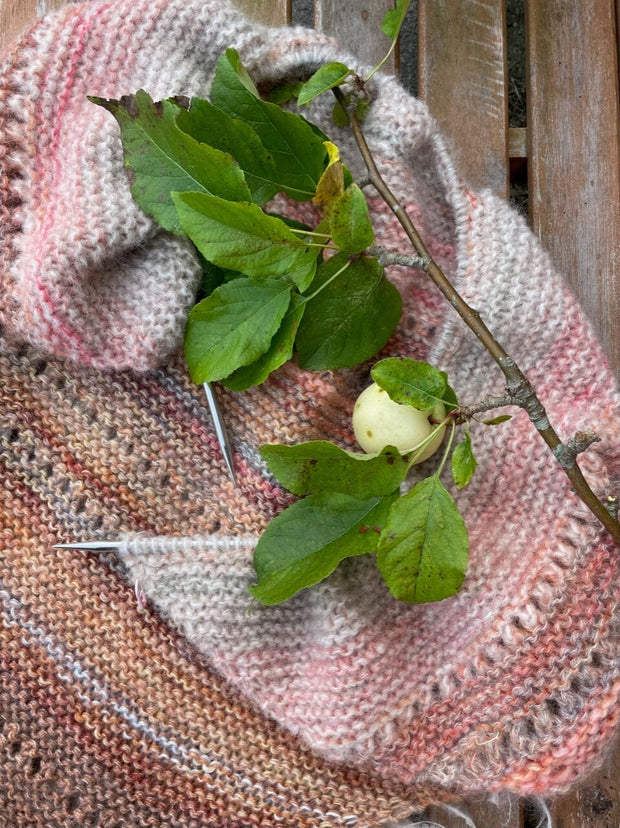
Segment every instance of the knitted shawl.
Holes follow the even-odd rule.
[[[275,608],[258,607],[248,594],[256,536],[291,499],[268,473],[256,449],[262,443],[327,439],[354,449],[350,415],[356,395],[368,382],[368,368],[309,374],[289,363],[257,389],[220,395],[235,454],[237,486],[227,476],[202,391],[190,382],[178,349],[200,271],[190,244],[159,230],[131,200],[116,121],[86,96],[118,97],[143,88],[156,98],[207,93],[216,60],[226,47],[236,47],[256,82],[306,75],[322,61],[343,58],[336,43],[309,30],[261,28],[217,0],[91,0],[46,18],[25,35],[5,63],[0,76],[0,231],[3,241],[0,277],[0,471],[4,501],[0,518],[0,824],[20,826],[368,826],[402,816],[427,802],[487,791],[551,793],[566,789],[601,757],[616,729],[620,686],[619,625],[620,566],[616,547],[581,502],[521,410],[500,428],[472,426],[479,471],[458,499],[471,539],[470,567],[461,593],[439,603],[410,607],[391,598],[370,557],[349,559],[324,583]],[[601,498],[617,490],[619,475],[619,421],[613,379],[587,321],[521,217],[489,192],[473,193],[461,182],[426,106],[407,95],[393,78],[375,76],[365,132],[383,174],[410,211],[433,255],[530,377],[562,438],[592,426],[601,438],[582,458],[583,471]],[[502,391],[502,378],[489,357],[421,272],[392,268],[388,274],[404,296],[401,324],[383,352],[428,360],[447,372],[460,400],[468,403]],[[329,102],[317,101],[307,114],[335,139],[355,175],[363,169],[349,133],[330,124]],[[391,213],[370,200],[378,240],[392,250],[409,250]],[[119,553],[54,550],[55,541],[118,539]]]

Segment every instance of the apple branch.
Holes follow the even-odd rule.
[[[494,409],[515,405],[514,398],[508,393],[497,397],[493,396],[486,397],[474,404],[466,406],[461,406],[456,410],[459,420],[468,420],[480,413],[485,413]]]
[[[564,444],[549,421],[544,407],[527,377],[486,326],[478,311],[468,305],[429,253],[418,231],[404,207],[393,193],[379,171],[368,145],[358,118],[354,110],[349,111],[343,93],[336,86],[332,91],[346,114],[367,171],[368,180],[392,211],[407,235],[419,259],[415,266],[423,269],[488,352],[502,371],[506,382],[506,392],[513,404],[526,411],[532,423],[570,480],[575,492],[613,537],[616,542],[620,542],[620,523],[594,493],[585,479],[577,463],[576,456],[594,441],[574,439]]]
[[[371,245],[368,249],[368,253],[376,258],[380,265],[387,266],[398,265],[415,269],[419,269],[427,272],[429,261],[417,255],[400,254],[389,250],[379,245]]]

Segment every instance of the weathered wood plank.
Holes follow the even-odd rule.
[[[283,25],[289,23],[291,19],[291,0],[233,0],[236,6],[252,19],[267,25]]]
[[[0,61],[4,58],[8,52],[11,45],[28,26],[45,13],[60,8],[66,0],[20,0],[16,2],[12,0],[0,0]]]
[[[510,159],[523,159],[527,158],[527,132],[526,128],[518,127],[513,128],[509,128],[508,133],[509,155]]]
[[[576,791],[553,802],[550,806],[553,828],[616,828],[620,823],[620,799],[619,795],[620,773],[620,740],[599,772],[581,784]]]
[[[533,228],[550,252],[556,265],[576,292],[608,352],[613,369],[620,376],[620,211],[620,129],[618,95],[618,64],[614,0],[599,0],[595,3],[571,3],[564,0],[529,0],[527,7],[528,58],[529,200]]]
[[[617,52],[620,61],[620,0],[616,0],[616,28],[617,48]]]
[[[518,797],[507,794],[503,794],[490,797],[477,797],[455,806],[439,806],[426,809],[423,818],[433,825],[438,825],[444,828],[464,828],[472,824],[479,828],[522,828],[522,813]]]
[[[390,46],[390,41],[381,31],[380,25],[386,10],[395,5],[389,0],[348,0],[315,0],[315,27],[320,31],[334,36],[339,39],[345,49],[367,64],[375,65],[383,58]],[[385,72],[396,73],[398,62],[398,55],[396,51],[381,69]]]
[[[419,0],[419,91],[453,145],[455,159],[463,175],[472,187],[491,187],[498,195],[507,196],[509,175],[508,141],[507,69],[505,7],[503,0]]]
[[[606,0],[591,4],[568,4],[559,0],[529,0],[527,7],[528,60],[529,202],[533,227],[582,302],[606,348],[616,375],[620,377],[620,326],[617,313],[620,306],[620,142],[617,27],[620,3]],[[572,793],[555,801],[550,808],[555,828],[603,828],[620,825],[620,740],[601,771]]]

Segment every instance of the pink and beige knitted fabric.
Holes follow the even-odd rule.
[[[306,73],[323,60],[342,57],[336,44],[309,31],[262,29],[215,0],[90,0],[47,18],[24,37],[3,67],[0,82],[1,281],[0,462],[4,503],[0,519],[2,624],[0,648],[0,824],[10,826],[369,826],[404,814],[432,799],[451,799],[485,790],[551,793],[567,788],[600,758],[616,729],[620,688],[620,564],[615,546],[570,490],[571,486],[521,411],[501,428],[472,427],[479,468],[470,487],[457,494],[471,537],[471,563],[462,593],[438,604],[410,607],[392,600],[370,559],[351,559],[321,585],[274,609],[255,606],[248,594],[253,544],[270,519],[291,500],[266,471],[256,450],[259,444],[325,438],[354,449],[350,418],[354,398],[368,381],[368,368],[312,375],[288,364],[259,389],[221,396],[234,447],[238,487],[228,480],[202,394],[188,379],[178,349],[198,278],[198,263],[188,243],[159,231],[131,202],[115,120],[85,96],[117,97],[143,87],[155,97],[207,93],[216,59],[227,46],[236,47],[257,82]],[[488,193],[472,193],[460,182],[428,111],[390,79],[377,76],[365,131],[387,180],[406,203],[432,253],[530,376],[562,437],[592,426],[602,439],[583,456],[582,467],[600,497],[616,492],[620,478],[618,409],[612,376],[586,321],[520,216]],[[502,390],[501,377],[480,346],[421,274],[396,268],[389,274],[404,295],[402,322],[384,352],[429,360],[445,371],[464,403]],[[318,102],[308,112],[335,140],[355,173],[362,167],[349,134],[329,123],[329,103]],[[53,542],[96,538],[121,539],[119,555],[54,551]],[[408,249],[391,215],[374,200],[373,217],[380,241],[395,251]],[[136,601],[136,580],[147,596]]]

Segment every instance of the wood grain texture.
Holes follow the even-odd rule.
[[[346,50],[363,62],[373,67],[381,60],[389,49],[390,41],[382,32],[380,26],[386,10],[394,7],[392,0],[319,0],[315,1],[315,27],[320,31],[335,36]],[[396,50],[382,68],[383,72],[395,74],[398,66],[398,54]]]
[[[473,823],[478,828],[524,828],[522,818],[522,811],[518,797],[508,794],[500,794],[495,796],[471,798],[464,803],[454,806],[445,806],[429,807],[424,813],[423,817],[428,823],[446,828],[465,828]]]
[[[529,198],[532,226],[551,254],[556,265],[578,295],[608,353],[616,376],[620,376],[620,211],[620,132],[618,94],[618,63],[614,0],[599,0],[593,3],[575,3],[568,0],[529,0],[527,7],[528,58]]]
[[[601,769],[584,782],[572,793],[557,800],[550,805],[553,828],[617,828],[620,824],[620,740]]]
[[[47,12],[60,8],[64,4],[64,0],[1,0],[0,5],[0,61],[8,54],[11,46],[24,30],[38,18]]]
[[[512,128],[509,128],[508,133],[509,157],[512,159],[525,159],[527,156],[527,132],[526,128],[520,127],[516,127]]]
[[[616,30],[617,52],[620,61],[620,0],[615,0],[616,26]]]
[[[584,4],[558,0],[529,0],[526,7],[528,74],[529,201],[532,226],[581,301],[609,355],[616,376],[620,378],[620,196],[620,139],[618,73],[618,0],[602,0]],[[554,828],[616,828],[620,823],[620,740],[601,770],[570,794],[555,801],[551,807]]]
[[[250,18],[266,25],[284,25],[290,22],[291,18],[291,0],[234,0],[234,4]]]
[[[503,0],[419,0],[419,91],[451,142],[457,165],[472,188],[490,187],[501,196],[507,196],[509,170],[508,143],[507,64],[505,6]]]

